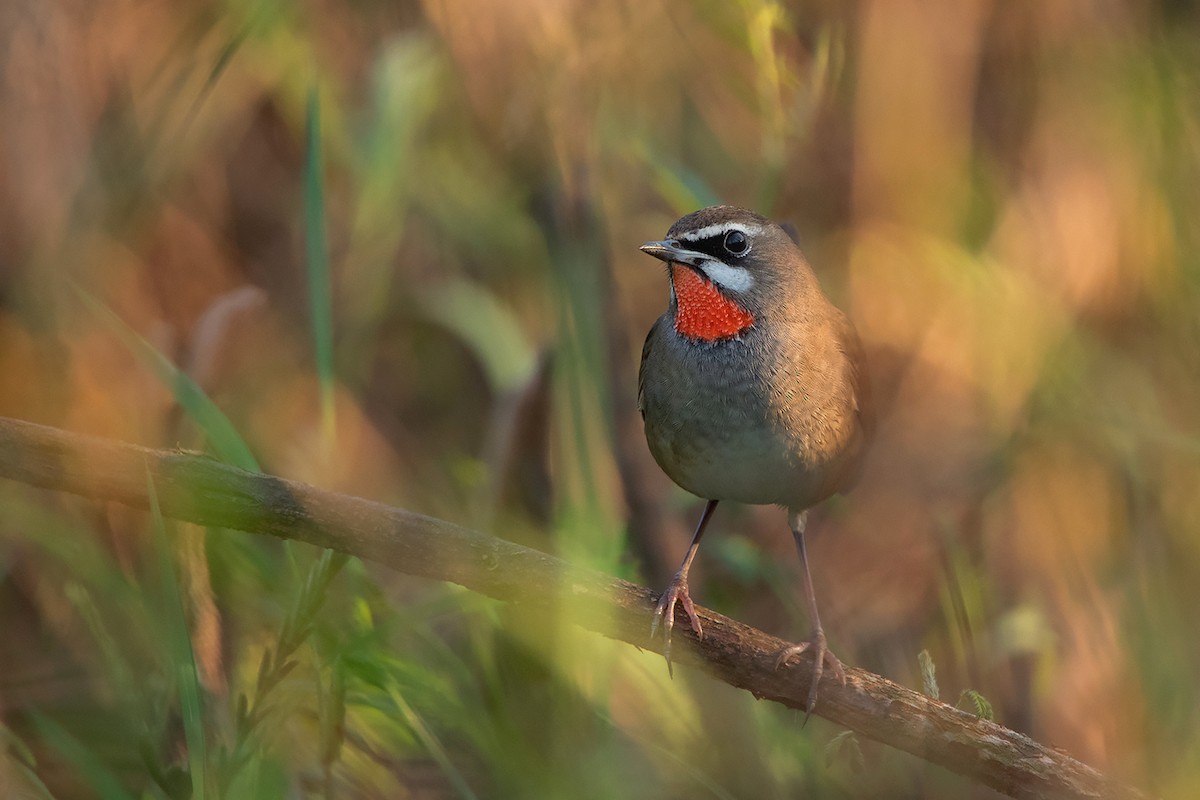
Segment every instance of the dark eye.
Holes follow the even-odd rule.
[[[730,253],[736,256],[744,255],[749,249],[750,245],[747,237],[743,232],[736,230],[732,230],[727,233],[724,239],[724,247]]]

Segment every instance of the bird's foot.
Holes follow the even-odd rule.
[[[663,653],[667,663],[669,673],[673,678],[673,670],[671,658],[671,637],[674,624],[675,608],[677,604],[682,606],[698,639],[703,640],[703,631],[693,603],[689,595],[686,576],[677,574],[661,596],[654,612],[650,634],[653,639],[661,624],[663,631],[664,644]]]
[[[813,672],[806,706],[805,725],[816,703],[818,686],[826,665],[844,687],[846,683],[846,676],[842,663],[827,647],[825,633],[818,627],[807,642],[787,647],[778,654],[774,669],[779,670],[790,658],[812,650],[814,658]]]

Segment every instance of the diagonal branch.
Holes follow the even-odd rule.
[[[642,648],[657,648],[649,638],[649,618],[657,597],[644,587],[571,565],[555,557],[428,516],[270,476],[245,472],[198,454],[148,449],[0,417],[0,478],[142,508],[147,507],[147,470],[154,481],[162,514],[195,523],[303,541],[384,564],[404,573],[450,582],[501,600],[537,606],[566,599],[578,625]],[[1061,753],[1010,730],[944,704],[864,670],[848,668],[845,688],[830,680],[822,686],[817,715],[1018,798],[1143,798],[1142,794]],[[697,643],[685,627],[680,632],[675,662],[696,667],[722,681],[791,708],[802,709],[808,692],[809,668],[792,665],[775,671],[773,658],[787,642],[703,608],[697,608],[707,636]]]

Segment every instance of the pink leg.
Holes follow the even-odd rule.
[[[661,596],[654,613],[650,634],[652,638],[656,634],[661,623],[663,628],[664,644],[664,656],[667,662],[669,673],[673,676],[673,669],[671,659],[671,636],[674,625],[674,613],[677,602],[682,606],[689,619],[691,627],[699,639],[703,640],[703,630],[688,591],[688,572],[696,554],[705,529],[711,516],[717,505],[718,500],[709,500],[705,508],[681,565],[671,582]]]
[[[776,669],[782,667],[791,657],[799,655],[811,649],[814,655],[813,673],[806,708],[805,724],[816,704],[818,685],[822,676],[824,668],[827,664],[843,686],[847,683],[844,669],[839,659],[827,649],[826,638],[820,620],[808,562],[804,537],[807,515],[806,510],[791,514],[789,522],[801,561],[805,598],[809,617],[814,629],[809,641],[783,649],[776,660]]]

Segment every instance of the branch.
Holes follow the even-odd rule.
[[[497,599],[530,605],[568,607],[578,625],[641,648],[656,650],[660,646],[648,638],[650,614],[658,597],[646,588],[571,565],[549,555],[424,515],[266,475],[249,473],[197,454],[149,449],[0,417],[0,477],[140,508],[148,507],[148,477],[152,478],[163,515],[199,524],[298,540],[372,560],[408,574],[454,583]],[[845,688],[832,679],[823,684],[815,714],[1017,798],[1145,798],[1142,794],[1051,748],[861,669],[850,668]],[[697,643],[686,625],[676,631],[675,663],[695,666],[719,680],[794,709],[803,709],[810,677],[808,662],[774,669],[774,656],[788,643],[704,608],[697,608],[706,636]]]

